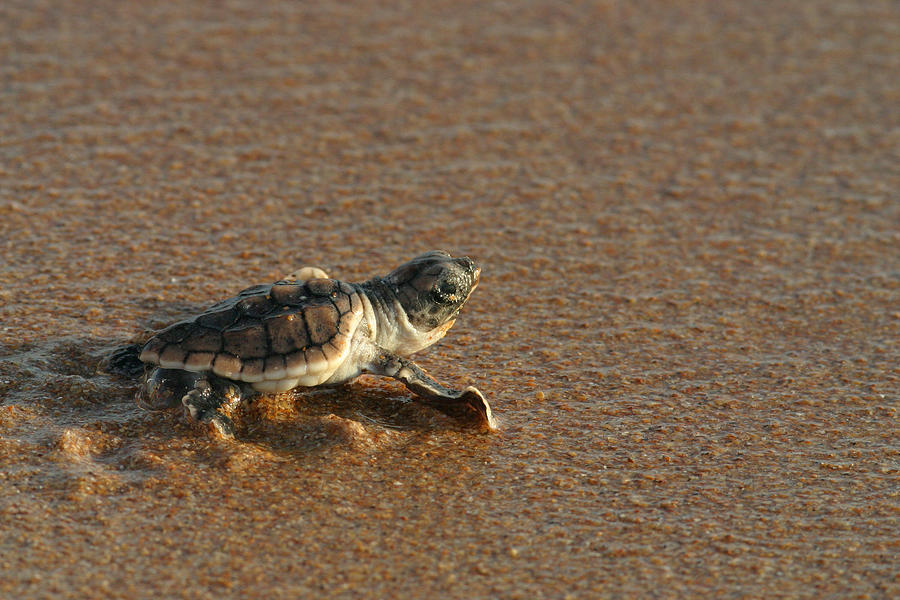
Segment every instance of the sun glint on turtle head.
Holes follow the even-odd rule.
[[[410,323],[419,331],[427,332],[441,327],[445,332],[456,318],[461,308],[477,285],[481,269],[468,257],[453,258],[448,253],[440,251],[431,251],[415,258],[394,270],[383,281],[391,286],[405,312]]]

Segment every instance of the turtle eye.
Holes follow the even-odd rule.
[[[431,297],[433,301],[443,304],[451,304],[457,300],[456,289],[453,284],[446,282],[442,282],[431,289]]]

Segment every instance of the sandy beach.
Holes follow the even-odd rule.
[[[56,2],[40,0],[0,8],[0,598],[888,598],[900,596],[900,365],[900,5],[894,2],[444,2]],[[133,403],[138,381],[97,372],[109,351],[238,292],[311,264],[345,281],[365,281],[430,248],[473,257],[483,267],[480,284],[445,340],[415,356],[418,363],[449,386],[477,385],[493,405],[501,429],[486,434],[419,403],[398,381],[366,376],[344,388],[260,396],[244,407],[237,441],[216,440],[176,411],[151,414]]]

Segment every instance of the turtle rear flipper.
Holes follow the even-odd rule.
[[[456,418],[476,417],[481,424],[488,429],[497,429],[497,423],[493,416],[491,407],[479,390],[471,386],[462,391],[451,389],[439,383],[412,361],[392,353],[382,351],[366,370],[370,373],[392,377],[404,383],[406,387],[421,397],[422,402]]]
[[[241,401],[242,394],[240,388],[230,381],[213,377],[197,379],[193,389],[183,396],[182,403],[193,420],[206,424],[223,439],[233,439],[235,435],[235,427],[230,415]]]
[[[137,377],[145,371],[146,365],[139,358],[143,344],[130,344],[115,349],[103,359],[99,363],[97,368],[99,372],[114,375],[131,378]]]

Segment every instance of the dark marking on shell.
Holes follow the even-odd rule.
[[[310,341],[315,345],[322,345],[337,335],[337,327],[340,317],[334,306],[330,303],[317,306],[309,307],[304,310],[304,316],[309,332]]]
[[[305,282],[305,286],[313,296],[329,296],[337,287],[334,280],[328,279],[320,279],[311,279]]]
[[[251,296],[242,299],[236,304],[236,308],[242,313],[248,317],[257,319],[265,317],[271,310],[271,304],[269,300],[266,296]]]
[[[193,324],[189,322],[179,322],[168,327],[157,335],[165,341],[171,343],[179,344],[184,340],[186,336],[192,332],[193,328]]]
[[[184,349],[189,351],[204,352],[217,352],[222,350],[222,335],[220,332],[207,327],[203,327],[195,326],[193,330],[189,333],[181,344]]]
[[[195,322],[200,325],[219,331],[226,329],[236,322],[241,315],[237,311],[231,310],[235,299],[231,299],[230,301],[223,303],[219,309],[213,308],[208,310],[196,318]]]
[[[234,355],[243,359],[252,358],[263,358],[270,352],[268,340],[265,329],[261,324],[237,330],[226,330],[222,335],[224,342],[224,351]]]
[[[285,314],[285,315],[268,319],[265,323],[269,338],[271,352],[286,354],[309,345],[310,341],[305,322],[299,315]]]
[[[270,293],[271,301],[277,304],[292,306],[296,306],[300,304],[306,299],[304,287],[298,284],[285,283],[283,284],[276,284],[272,286]]]
[[[351,304],[350,299],[345,293],[341,293],[332,298],[333,303],[340,315],[344,315],[351,310]]]

